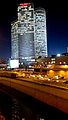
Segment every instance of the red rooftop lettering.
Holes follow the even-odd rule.
[[[30,4],[28,3],[21,3],[20,6],[28,6]]]

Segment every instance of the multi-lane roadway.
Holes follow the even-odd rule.
[[[44,80],[44,76],[40,75],[39,76],[31,73],[26,75],[25,72],[23,73],[20,72],[16,78],[6,77],[2,76],[4,77],[1,76],[0,79],[0,84],[3,84],[10,87],[22,92],[23,92],[37,99],[38,99],[43,102],[53,106],[61,110],[66,113],[68,113],[68,85],[65,81],[64,83],[62,78],[62,81],[61,79],[57,81],[55,80],[51,80],[45,77],[45,78]]]

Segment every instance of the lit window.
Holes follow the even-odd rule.
[[[51,61],[51,64],[55,63],[55,61]]]
[[[66,64],[66,62],[63,63]]]
[[[51,58],[51,60],[55,60],[55,58]]]
[[[62,64],[62,62],[59,63]]]

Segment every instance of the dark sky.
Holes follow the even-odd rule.
[[[54,0],[54,2],[51,0],[37,0],[33,1],[29,0],[9,0],[9,3],[8,0],[5,1],[1,0],[0,1],[0,58],[9,58],[11,55],[11,22],[17,18],[17,4],[21,2],[21,3],[26,2],[33,2],[36,9],[36,7],[41,7],[45,8],[47,17],[47,33],[48,49],[48,53],[49,55],[54,54],[66,52],[66,48],[68,45],[68,8],[67,4],[68,5],[65,1],[59,2],[61,0]]]

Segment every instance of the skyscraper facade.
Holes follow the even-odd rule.
[[[14,21],[13,23],[12,21],[11,28],[11,58],[14,59],[18,59],[19,55],[18,46],[19,48],[18,43],[19,40],[18,35],[18,21]]]
[[[18,17],[16,21],[14,21],[11,25],[11,58],[14,59],[18,59],[20,63],[24,63],[27,64],[29,62],[34,60],[34,59],[39,57],[39,56],[43,57],[47,57],[47,40],[46,25],[46,14],[44,9],[42,8],[37,8],[34,12],[34,7],[33,3],[22,3],[20,4],[19,5],[17,11],[18,15],[17,13]]]
[[[12,43],[11,41],[12,45],[11,43],[12,49],[12,57],[14,58],[18,58],[22,64],[22,62],[26,62],[30,61],[35,58],[34,47],[34,7],[32,3],[25,3],[23,4],[19,4],[18,9],[18,19],[16,24],[15,21],[12,25],[11,33],[12,39]],[[15,49],[16,53],[14,51]],[[18,26],[18,30],[17,28]]]
[[[46,14],[45,9],[41,8],[37,8],[35,11],[35,32],[34,36],[35,46],[35,57],[38,58],[39,56],[43,57],[47,57],[47,37],[46,24]]]

